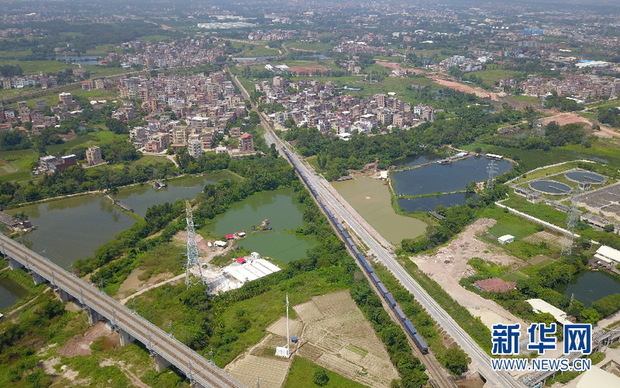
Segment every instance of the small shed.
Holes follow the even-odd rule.
[[[241,264],[246,263],[246,259],[244,258],[237,258],[236,261],[237,262]]]
[[[229,234],[224,236],[225,238],[231,240],[229,239],[233,239],[236,237],[232,234]]]
[[[503,245],[505,245],[511,243],[515,241],[515,237],[513,235],[507,234],[498,238],[498,242]]]
[[[224,241],[223,241],[218,240],[214,242],[214,245],[218,247],[226,247],[227,243]]]

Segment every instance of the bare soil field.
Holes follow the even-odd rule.
[[[522,239],[523,241],[528,242],[534,244],[539,244],[543,242],[547,243],[549,247],[557,249],[561,249],[565,242],[565,237],[556,235],[552,233],[546,231],[542,231],[533,234]]]
[[[480,98],[489,98],[493,101],[499,101],[499,96],[497,93],[491,92],[486,91],[480,88],[470,86],[453,81],[449,81],[442,78],[438,76],[429,76],[427,77],[439,84],[464,93],[473,94]]]
[[[151,277],[147,281],[140,280],[140,277],[144,271],[139,268],[135,268],[131,273],[124,282],[120,286],[116,296],[118,298],[124,298],[128,297],[128,296],[162,282],[175,276],[173,273],[167,272],[158,274]]]
[[[485,299],[479,295],[465,289],[458,283],[461,278],[473,275],[476,271],[467,264],[468,259],[475,257],[504,266],[520,266],[521,261],[517,258],[507,254],[499,248],[479,240],[475,235],[482,233],[495,224],[496,220],[488,219],[477,220],[445,247],[440,248],[435,254],[410,257],[418,266],[424,272],[440,284],[445,291],[453,297],[456,301],[469,310],[472,315],[480,317],[483,323],[488,327],[498,323],[519,323],[525,326],[524,322],[507,311],[493,301]]]
[[[554,121],[561,126],[572,123],[580,123],[586,125],[587,129],[591,129],[593,126],[593,122],[586,118],[582,117],[577,114],[573,113],[561,113],[549,117],[543,118],[542,121],[543,125],[546,125],[553,121]]]
[[[297,336],[301,340],[296,344],[291,344],[292,357],[301,356],[319,365],[360,383],[373,387],[389,387],[391,380],[398,378],[397,372],[391,363],[385,347],[361,312],[350,297],[348,289],[313,298],[307,302],[293,307],[297,315],[297,319],[289,321],[290,336]],[[261,387],[281,387],[284,383],[287,375],[280,372],[285,364],[287,373],[290,366],[290,360],[274,357],[275,347],[286,344],[286,321],[284,317],[273,323],[267,330],[269,333],[261,342],[224,368],[247,385],[254,386],[259,376]],[[282,375],[280,380],[275,378]],[[276,380],[280,381],[278,386]]]
[[[59,354],[66,357],[72,357],[80,355],[84,356],[92,354],[91,353],[90,345],[99,337],[107,337],[111,340],[109,341],[117,344],[119,343],[118,334],[109,330],[103,322],[99,322],[94,325],[89,327],[82,335],[79,335],[67,341],[58,351]]]
[[[224,369],[248,387],[253,387],[257,385],[257,381],[260,381],[260,388],[279,388],[284,385],[290,367],[292,363],[292,358],[287,359],[275,356],[275,347],[285,345],[286,338],[271,334],[267,334],[258,344],[226,366]]]

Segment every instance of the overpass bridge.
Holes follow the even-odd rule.
[[[168,366],[173,365],[186,376],[195,388],[229,388],[244,387],[243,384],[161,329],[88,283],[45,258],[4,235],[0,234],[0,250],[8,261],[11,269],[24,268],[30,273],[36,284],[49,283],[63,301],[76,300],[87,312],[90,325],[102,320],[107,320],[119,331],[121,346],[138,339],[149,350],[158,371]]]

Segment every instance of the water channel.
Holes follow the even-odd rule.
[[[287,188],[257,193],[240,202],[233,204],[227,212],[215,218],[212,223],[205,226],[204,230],[222,236],[243,230],[249,233],[247,237],[237,242],[243,248],[284,263],[306,257],[306,251],[317,243],[313,238],[295,235],[293,230],[303,225],[303,207],[293,199],[293,189]],[[269,231],[252,231],[254,226],[259,227],[263,219],[269,219],[269,227],[274,228]]]
[[[424,234],[427,225],[423,221],[403,215],[396,214],[391,205],[391,195],[386,182],[367,177],[360,176],[353,180],[332,183],[336,189],[360,214],[367,221],[386,239],[393,244],[400,244],[401,240],[405,238],[414,238]]]
[[[592,303],[606,296],[611,295],[616,293],[620,293],[620,280],[603,271],[587,271],[580,275],[570,283],[558,291],[570,298],[574,293],[574,298],[584,304],[586,308],[590,307]]]

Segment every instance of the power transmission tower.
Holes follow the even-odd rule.
[[[570,233],[563,245],[562,250],[562,256],[570,256],[572,253],[572,249],[574,242],[574,230],[578,223],[578,212],[575,206],[572,206],[568,213],[567,222],[567,228]]]
[[[487,167],[488,177],[486,188],[490,190],[494,189],[495,181],[495,177],[497,176],[498,172],[498,167],[495,162],[495,160],[490,160],[490,161]]]
[[[202,273],[199,258],[199,253],[196,239],[196,235],[190,201],[186,201],[186,211],[187,233],[187,252],[186,273],[186,287],[189,288],[191,284],[191,275],[192,277],[191,267],[197,266],[200,275],[200,279],[202,282]]]
[[[562,247],[562,256],[569,256],[572,254],[572,250],[574,243],[574,231],[579,221],[579,212],[575,204],[571,198],[571,207],[568,213],[567,222],[567,228],[570,233],[568,237],[565,241]],[[578,186],[575,194],[578,196],[580,193],[580,189]]]

